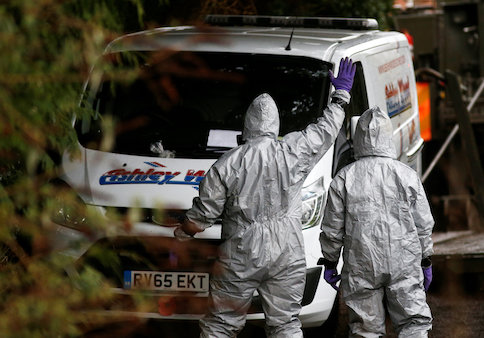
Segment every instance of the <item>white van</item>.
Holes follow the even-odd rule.
[[[211,268],[220,239],[220,223],[196,235],[194,240],[180,243],[173,236],[173,228],[198,194],[198,186],[208,169],[222,153],[237,145],[247,107],[257,95],[267,92],[276,100],[281,116],[281,135],[303,128],[322,113],[332,89],[327,70],[337,69],[341,57],[350,57],[358,65],[350,102],[346,108],[347,120],[335,143],[306,179],[302,195],[304,212],[302,222],[306,250],[307,280],[300,318],[304,327],[321,326],[330,314],[337,293],[322,279],[322,267],[316,263],[321,256],[319,240],[320,224],[326,200],[326,191],[337,170],[351,160],[351,117],[359,115],[369,107],[377,105],[390,114],[394,128],[394,139],[400,160],[421,172],[420,152],[423,144],[420,132],[415,80],[411,55],[405,35],[399,33],[379,31],[375,19],[359,19],[241,16],[208,16],[207,26],[197,27],[189,26],[161,28],[122,36],[107,46],[104,56],[119,71],[107,77],[96,65],[86,84],[82,102],[84,109],[93,109],[92,118],[75,121],[81,155],[76,157],[66,154],[63,159],[63,180],[78,193],[84,204],[108,217],[113,209],[119,217],[134,209],[135,221],[107,236],[86,235],[76,227],[88,220],[73,217],[61,209],[56,219],[55,244],[80,260],[88,260],[91,252],[103,247],[114,249],[119,258],[108,266],[94,263],[117,286],[114,290],[120,297],[129,295],[141,285],[150,289],[154,307],[136,315],[162,320],[192,320],[200,318],[205,309]],[[261,305],[256,295],[248,315],[248,321],[264,320]],[[126,301],[106,310],[120,315],[132,312]],[[113,129],[103,128],[107,121],[112,121]],[[80,241],[82,245],[72,246],[72,241]]]

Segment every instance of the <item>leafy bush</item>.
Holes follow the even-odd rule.
[[[15,0],[0,5],[0,125],[2,135],[0,144],[0,337],[59,337],[80,335],[84,329],[101,323],[100,319],[86,313],[86,309],[99,308],[110,302],[109,283],[95,270],[88,266],[76,274],[67,275],[66,268],[73,264],[73,260],[47,239],[46,232],[54,230],[51,218],[58,211],[59,201],[72,208],[77,208],[76,197],[70,191],[53,184],[58,174],[56,166],[63,151],[75,145],[75,134],[71,126],[73,115],[90,113],[79,109],[79,97],[90,67],[102,52],[107,42],[124,31],[123,20],[131,12],[139,22],[143,15],[142,2],[137,0],[124,1],[108,0],[78,1],[46,0]],[[107,225],[99,218],[90,225],[98,231],[108,231]],[[100,252],[99,256],[106,256],[106,252]]]
[[[346,1],[337,3],[320,0],[301,3],[293,1],[249,1],[245,3],[234,0],[230,7],[224,6],[232,1],[204,1],[92,0],[75,1],[55,0],[14,0],[0,4],[0,163],[0,337],[55,337],[78,336],[93,326],[106,324],[107,319],[92,315],[84,310],[103,308],[111,304],[113,297],[109,292],[110,284],[94,267],[87,265],[81,270],[73,272],[67,268],[74,264],[73,258],[63,253],[63,248],[51,243],[45,233],[55,231],[52,217],[68,217],[59,210],[59,204],[70,210],[70,221],[82,225],[81,229],[88,236],[94,231],[100,233],[113,231],[112,227],[129,227],[130,219],[106,225],[103,218],[87,213],[70,190],[56,184],[59,160],[65,150],[75,150],[76,136],[71,124],[73,117],[92,113],[87,109],[80,109],[79,102],[83,84],[93,64],[98,60],[106,44],[122,33],[152,26],[158,15],[165,22],[180,22],[180,15],[190,16],[187,20],[196,20],[205,11],[213,13],[290,15],[381,16],[388,12],[389,0],[377,0],[368,2]],[[105,265],[116,264],[117,255],[100,250],[93,259]],[[137,295],[133,302],[143,308],[143,297]],[[169,15],[170,5],[174,15]],[[91,221],[85,222],[87,216]]]

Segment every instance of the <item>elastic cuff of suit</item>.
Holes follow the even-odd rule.
[[[350,101],[351,96],[348,91],[341,89],[337,90],[335,90],[331,95],[331,102],[333,102],[333,99],[341,100],[346,104],[348,104]]]
[[[344,102],[346,101],[338,97],[334,97],[331,99],[331,103],[334,103],[340,105],[343,109],[347,104],[347,102]]]
[[[427,268],[431,266],[432,265],[431,256],[427,257],[423,259],[422,258],[421,265],[423,268]]]
[[[325,267],[327,269],[336,269],[337,265],[337,262],[333,262],[326,259],[327,258],[322,258],[322,263]]]

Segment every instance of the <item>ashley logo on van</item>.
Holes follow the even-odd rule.
[[[408,109],[412,106],[410,89],[410,85],[408,75],[405,79],[401,78],[397,80],[396,84],[392,82],[387,83],[385,86],[385,92],[386,102],[388,114],[391,117],[400,113]]]
[[[145,170],[138,168],[131,170],[127,170],[123,168],[111,170],[102,175],[99,179],[99,184],[102,185],[127,184],[160,184],[190,185],[197,189],[201,181],[205,176],[205,171],[201,170],[196,171],[191,169],[187,170],[186,174],[182,176],[180,171],[176,171],[160,170],[152,168]],[[145,162],[146,164],[160,168],[166,168],[165,166],[155,162]]]

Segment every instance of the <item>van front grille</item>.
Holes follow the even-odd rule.
[[[77,268],[82,270],[82,266],[87,264],[99,271],[117,287],[123,288],[124,271],[134,270],[138,271],[187,272],[207,272],[211,274],[221,240],[198,239],[182,242],[176,239],[159,236],[119,236],[110,238],[105,238],[98,241],[93,245],[89,249],[77,262]]]

